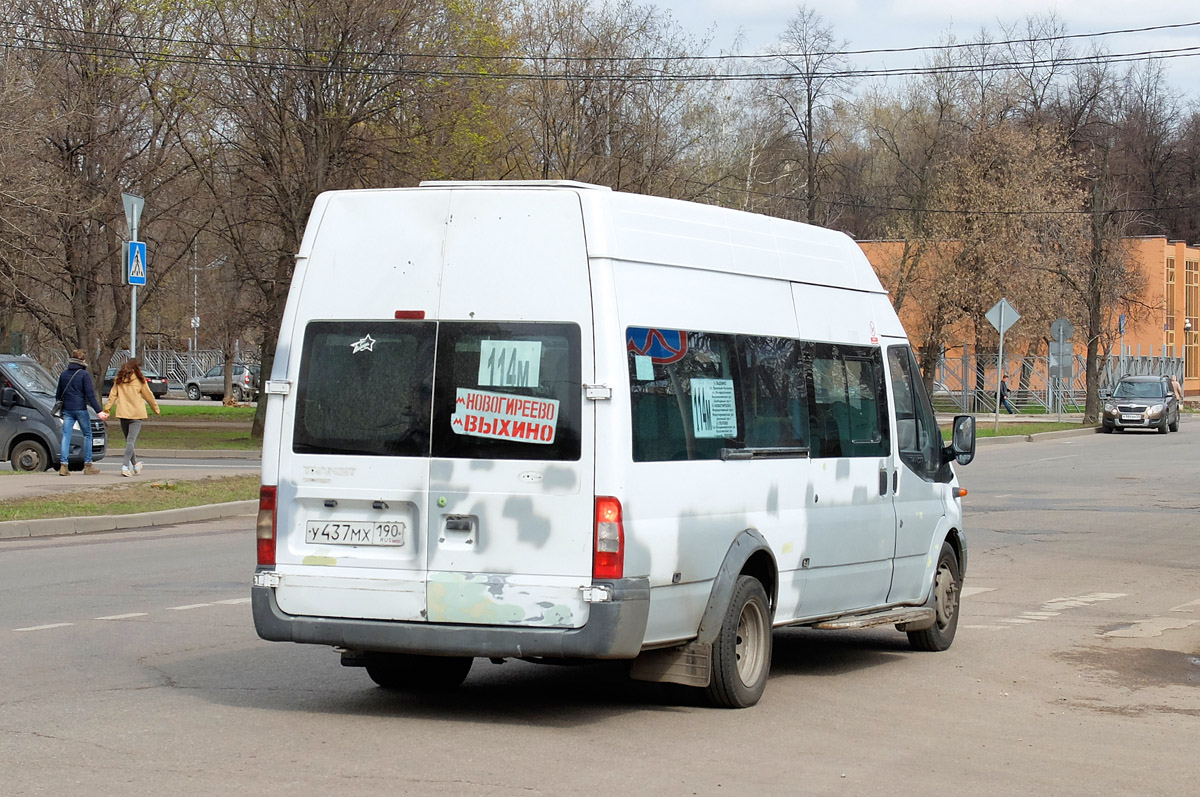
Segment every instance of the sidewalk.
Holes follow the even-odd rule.
[[[121,455],[115,451],[97,464],[101,474],[85,477],[81,471],[72,471],[68,477],[61,477],[56,470],[37,473],[0,473],[0,501],[73,492],[85,489],[104,489],[136,482],[199,480],[211,476],[255,475],[260,472],[259,451],[181,451],[144,448],[138,453],[145,463],[143,473],[129,479],[120,475]],[[0,522],[0,540],[8,539],[85,533],[122,529],[152,527],[251,514],[257,510],[257,501],[252,500],[222,504],[190,507],[135,514]],[[210,469],[174,463],[179,459],[212,460],[215,466],[222,460],[241,459],[247,463]]]

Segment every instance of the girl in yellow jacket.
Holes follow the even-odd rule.
[[[140,369],[138,360],[131,358],[121,366],[114,378],[113,386],[104,405],[105,412],[115,404],[115,413],[120,421],[121,428],[126,440],[126,444],[121,471],[123,478],[141,472],[143,464],[134,453],[135,443],[143,421],[147,417],[146,402],[150,404],[156,415],[161,415],[159,406],[147,382]]]

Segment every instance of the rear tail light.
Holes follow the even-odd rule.
[[[617,579],[623,577],[624,536],[621,504],[617,498],[599,495],[596,499],[594,541],[593,578],[600,579]]]
[[[259,509],[256,522],[257,564],[261,566],[274,566],[276,562],[276,486],[263,485],[260,490]]]

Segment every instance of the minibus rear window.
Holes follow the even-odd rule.
[[[298,453],[418,456],[428,456],[435,335],[435,322],[390,321],[314,321],[306,327],[298,387],[293,449]]]
[[[452,458],[578,461],[580,456],[582,388],[579,327],[573,324],[530,322],[441,322],[439,327],[434,399],[432,456]]]

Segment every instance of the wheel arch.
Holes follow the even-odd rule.
[[[13,436],[9,441],[0,460],[7,461],[11,456],[12,452],[19,444],[29,441],[36,442],[45,447],[49,454],[49,461],[54,465],[59,458],[59,446],[38,431],[26,431]]]
[[[707,604],[699,625],[697,637],[698,642],[712,644],[720,633],[721,624],[739,576],[748,574],[761,582],[768,597],[772,618],[776,609],[778,594],[778,567],[773,553],[769,544],[757,529],[747,528],[740,532],[732,542],[714,579]]]

